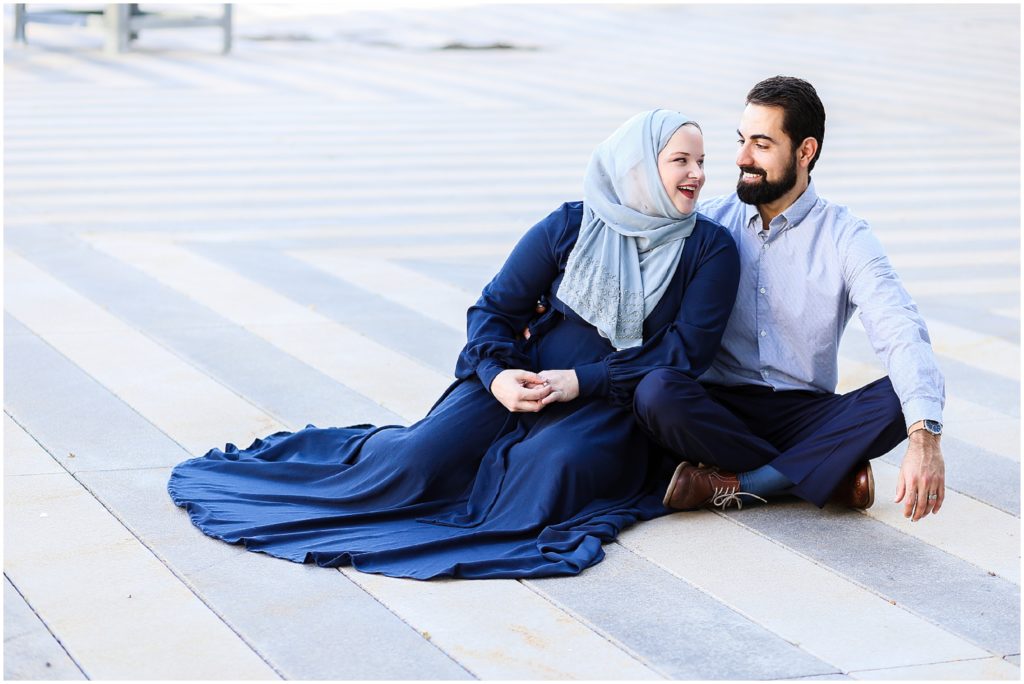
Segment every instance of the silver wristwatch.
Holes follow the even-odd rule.
[[[908,434],[908,436],[913,433],[923,429],[924,430],[935,436],[940,436],[942,433],[942,424],[934,420],[926,419],[914,424],[916,425]]]

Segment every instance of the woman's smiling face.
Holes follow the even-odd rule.
[[[689,214],[694,211],[700,190],[705,181],[704,166],[704,148],[702,134],[697,127],[689,124],[682,126],[674,133],[658,156],[658,170],[667,195],[680,213]]]

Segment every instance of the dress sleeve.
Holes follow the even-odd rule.
[[[842,242],[843,271],[851,303],[858,308],[860,318],[872,346],[887,372],[901,404],[908,427],[922,418],[941,421],[944,402],[944,380],[936,362],[925,321],[888,259],[881,244],[864,221],[859,221]]]
[[[600,361],[575,368],[581,396],[606,396],[612,405],[625,406],[631,404],[636,386],[645,375],[656,368],[669,367],[683,371],[695,379],[708,369],[719,346],[735,300],[739,279],[739,260],[738,251],[732,239],[724,230],[718,229],[695,260],[696,269],[687,286],[677,315],[672,323],[655,333],[640,346],[613,352]]]
[[[467,343],[460,354],[456,366],[455,374],[457,378],[466,378],[476,373],[484,387],[488,389],[497,374],[508,368],[529,368],[531,361],[521,350],[517,339],[534,315],[537,301],[549,288],[559,272],[559,248],[570,221],[571,212],[568,204],[564,204],[529,230],[519,241],[498,273],[483,290],[479,300],[467,311]]]

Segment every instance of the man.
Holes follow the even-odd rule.
[[[658,441],[683,457],[666,491],[665,505],[681,510],[743,503],[746,497],[762,499],[782,493],[794,494],[821,507],[832,497],[858,509],[873,505],[874,485],[869,461],[910,438],[900,471],[895,502],[903,502],[905,516],[917,520],[940,509],[944,498],[944,466],[940,445],[944,382],[936,365],[925,323],[866,223],[841,207],[818,196],[810,175],[823,145],[825,110],[812,85],[800,79],[778,76],[758,83],[749,93],[739,128],[737,193],[703,202],[698,210],[725,225],[738,245],[741,261],[739,293],[716,360],[698,382],[668,368],[650,373],[636,389],[634,409],[640,423]],[[856,309],[888,376],[846,395],[836,395],[839,338]]]

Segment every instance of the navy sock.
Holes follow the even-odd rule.
[[[756,469],[739,474],[740,491],[766,498],[772,496],[782,494],[795,484],[770,465],[765,465]]]

